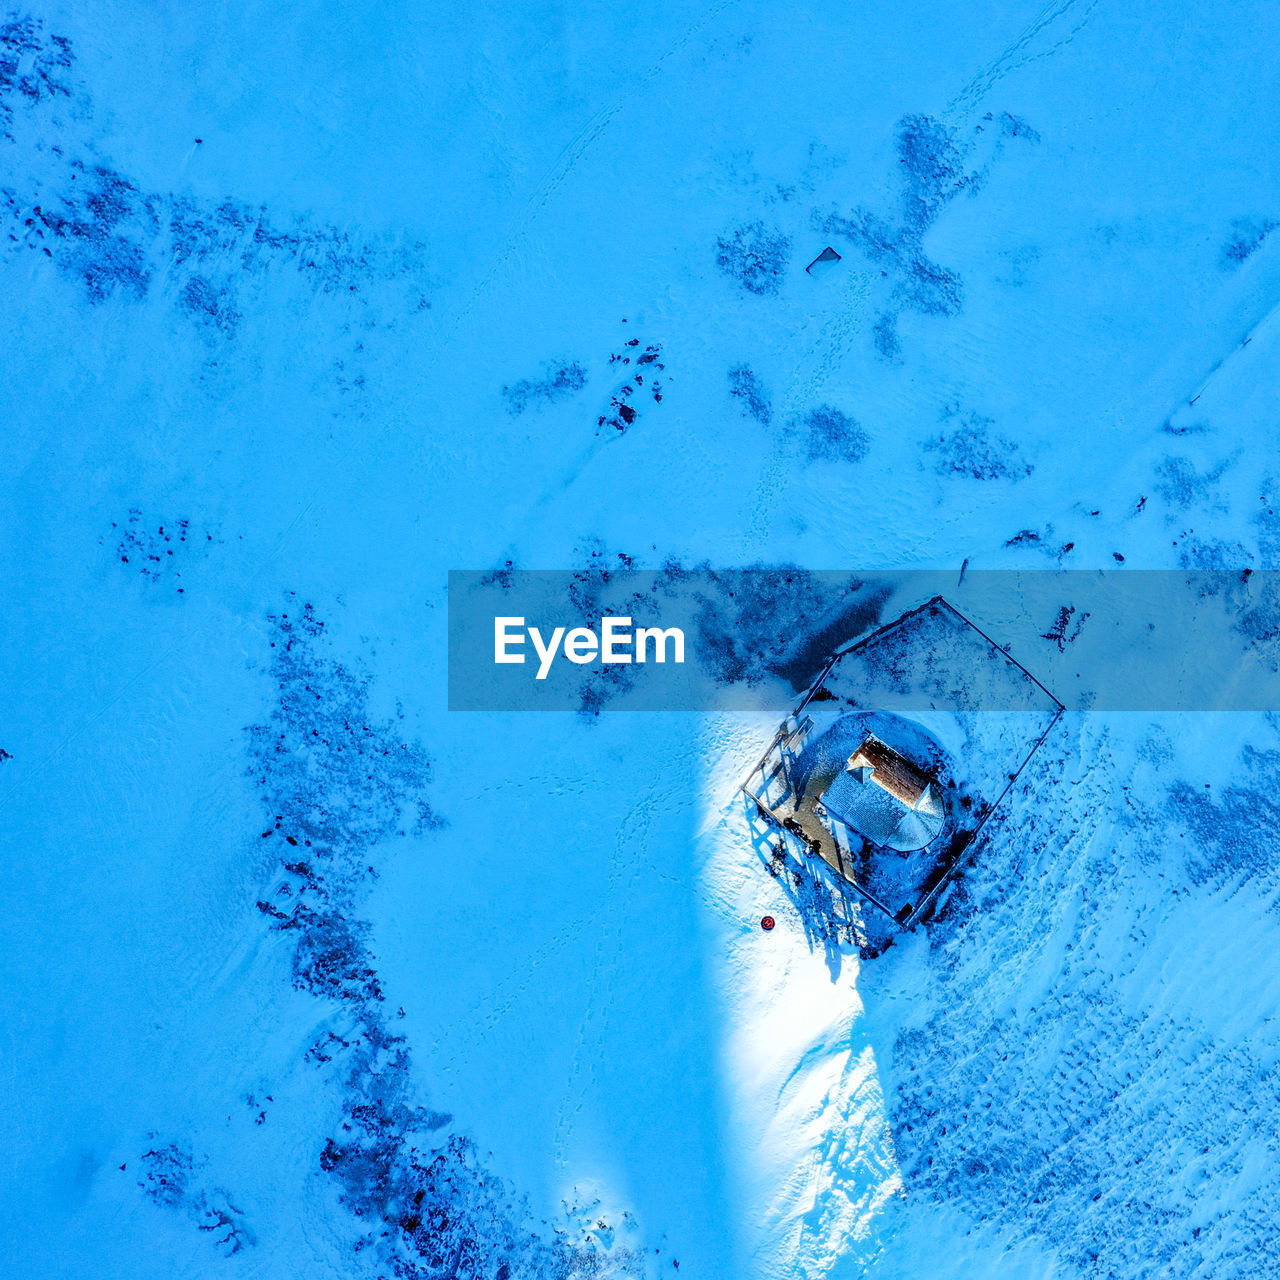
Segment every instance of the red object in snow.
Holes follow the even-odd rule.
[[[760,920],[760,927],[765,931],[770,931],[774,929],[776,922],[772,916],[766,915]]]

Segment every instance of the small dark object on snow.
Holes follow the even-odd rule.
[[[812,275],[822,275],[831,270],[835,263],[841,261],[841,256],[832,247],[828,246],[806,267],[806,273]]]
[[[761,929],[767,932],[774,929],[776,922],[773,917],[769,915],[765,915],[760,922]]]

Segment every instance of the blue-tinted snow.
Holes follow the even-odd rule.
[[[1277,30],[1270,8],[1012,3],[982,14],[910,3],[856,11],[664,2],[638,11],[536,4],[430,14],[398,6],[250,3],[216,10],[48,3],[0,26],[3,542],[0,761],[6,1266],[17,1276],[378,1275],[426,1224],[378,1191],[355,1213],[360,1173],[416,1196],[406,1165],[443,1150],[458,1222],[438,1274],[514,1275],[511,1257],[666,1276],[1263,1276],[1274,1272],[1276,1129],[1276,724],[1262,716],[1067,716],[931,929],[869,963],[815,934],[754,852],[733,790],[774,727],[748,717],[449,717],[445,708],[444,583],[448,567],[579,567],[601,547],[641,564],[885,566],[1271,567],[1280,546],[1275,487]],[[358,1001],[296,982],[317,969],[270,913],[307,883],[284,865],[253,755],[287,699],[271,647],[294,600],[325,619],[321,699],[360,707],[341,732],[429,757],[428,827],[398,772],[354,838],[366,870],[322,943],[355,960]],[[312,778],[316,813],[346,813],[358,780],[289,739],[290,778]],[[1069,619],[1044,651],[1059,664],[1090,636]],[[802,268],[828,242],[843,259],[821,283]],[[628,351],[661,351],[661,399]],[[1273,635],[1275,612],[1262,606],[1241,624]]]

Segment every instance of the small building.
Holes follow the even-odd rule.
[[[815,277],[821,277],[830,273],[841,260],[841,255],[830,246],[826,246],[816,258],[808,264],[805,270],[808,275]]]
[[[908,759],[869,733],[816,802],[829,819],[839,822],[877,846],[903,853],[925,848],[940,834],[945,824],[945,803],[937,784]]]
[[[860,913],[870,938],[876,913],[894,928],[910,928],[927,919],[987,823],[1061,716],[1064,706],[1004,649],[940,596],[835,650],[741,786],[775,841],[772,855],[835,873],[837,888],[851,885],[872,913]]]

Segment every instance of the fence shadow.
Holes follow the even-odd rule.
[[[739,794],[752,847],[763,869],[780,884],[799,917],[810,949],[822,951],[833,983],[840,977],[845,956],[856,953],[863,958],[874,958],[892,941],[893,927],[886,921],[882,926],[878,912],[863,902],[852,888],[844,884],[797,830],[783,826],[759,804],[744,792]]]

